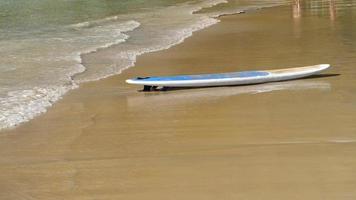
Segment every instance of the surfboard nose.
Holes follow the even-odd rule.
[[[319,65],[321,70],[325,70],[331,67],[331,65],[329,64],[321,64]]]

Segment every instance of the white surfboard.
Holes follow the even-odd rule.
[[[126,82],[130,84],[143,85],[145,86],[144,90],[150,90],[157,87],[196,87],[217,86],[240,85],[254,84],[270,82],[281,81],[296,79],[318,74],[323,71],[329,68],[331,66],[328,64],[318,64],[320,65],[308,66],[304,67],[269,70],[247,71],[229,73],[211,74],[189,75],[167,76],[148,77],[140,78],[141,77],[126,80]]]

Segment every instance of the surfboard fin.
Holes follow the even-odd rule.
[[[161,89],[157,88],[159,87],[157,86],[144,85],[144,87],[142,91],[146,92],[155,91],[165,91],[165,87],[164,87]]]
[[[145,85],[144,86],[143,91],[148,92],[146,91],[151,91],[152,87],[153,86]]]

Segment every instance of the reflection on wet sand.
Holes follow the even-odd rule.
[[[337,12],[335,0],[329,0],[328,2],[320,1],[309,1],[302,4],[300,0],[294,0],[293,4],[292,5],[292,14],[294,25],[294,34],[296,37],[300,37],[300,21],[302,17],[302,6],[305,7],[309,8],[314,8],[314,9],[310,9],[307,11],[313,14],[311,15],[318,15],[322,12],[323,13],[327,13],[328,12],[331,23],[334,24],[335,21],[337,16]],[[328,9],[328,11],[323,11],[322,7],[323,8]],[[316,8],[320,8],[322,9],[315,9]],[[326,3],[326,5],[323,4]]]
[[[292,4],[292,10],[294,26],[293,27],[294,36],[296,37],[300,37],[300,23],[301,11],[300,0],[294,0],[294,4]]]
[[[309,2],[305,2],[308,4],[304,4],[305,7],[309,7],[314,8],[318,7],[321,8],[325,7],[326,8],[328,7],[329,16],[331,21],[335,21],[337,14],[336,5],[335,0],[328,0],[330,1],[326,4],[329,6],[324,5],[326,6],[322,5],[325,3],[323,1]],[[301,0],[294,0],[294,2],[292,5],[292,12],[294,20],[294,22],[298,22],[299,20],[302,16],[302,7]],[[324,11],[322,9],[310,9],[309,12],[313,13],[316,15],[321,14],[319,13]]]
[[[140,109],[148,105],[170,105],[186,103],[198,103],[202,101],[210,100],[214,100],[220,98],[244,94],[255,94],[262,93],[285,90],[308,90],[312,89],[323,90],[329,90],[331,87],[329,83],[324,81],[296,80],[297,81],[283,82],[279,82],[264,84],[241,86],[216,87],[193,89],[179,90],[163,92],[156,92],[144,93],[143,92],[144,96],[128,96],[127,99],[128,107],[131,109]]]
[[[293,18],[295,19],[299,19],[301,16],[301,11],[300,0],[294,0],[294,4],[292,5],[293,9]]]
[[[330,19],[333,23],[335,21],[336,17],[336,11],[335,2],[334,0],[330,0],[329,3],[329,9]]]

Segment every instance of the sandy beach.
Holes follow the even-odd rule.
[[[145,54],[139,57],[134,67],[127,69],[121,74],[103,80],[82,84],[80,88],[70,92],[44,114],[13,129],[0,131],[0,200],[64,199],[68,200],[157,199],[274,199],[324,199],[356,199],[356,126],[355,49],[352,18],[335,20],[328,16],[328,12],[324,15],[306,13],[303,17],[293,15],[293,6],[282,6],[228,16],[220,17],[221,22],[206,29],[196,32],[182,43],[167,50]],[[146,93],[138,91],[141,87],[125,84],[126,79],[139,76],[228,72],[255,69],[270,69],[305,66],[329,62],[334,67],[326,72],[328,76],[284,82],[238,87],[205,88]],[[85,56],[83,60],[84,66],[105,65],[105,59],[114,55],[116,46]]]

